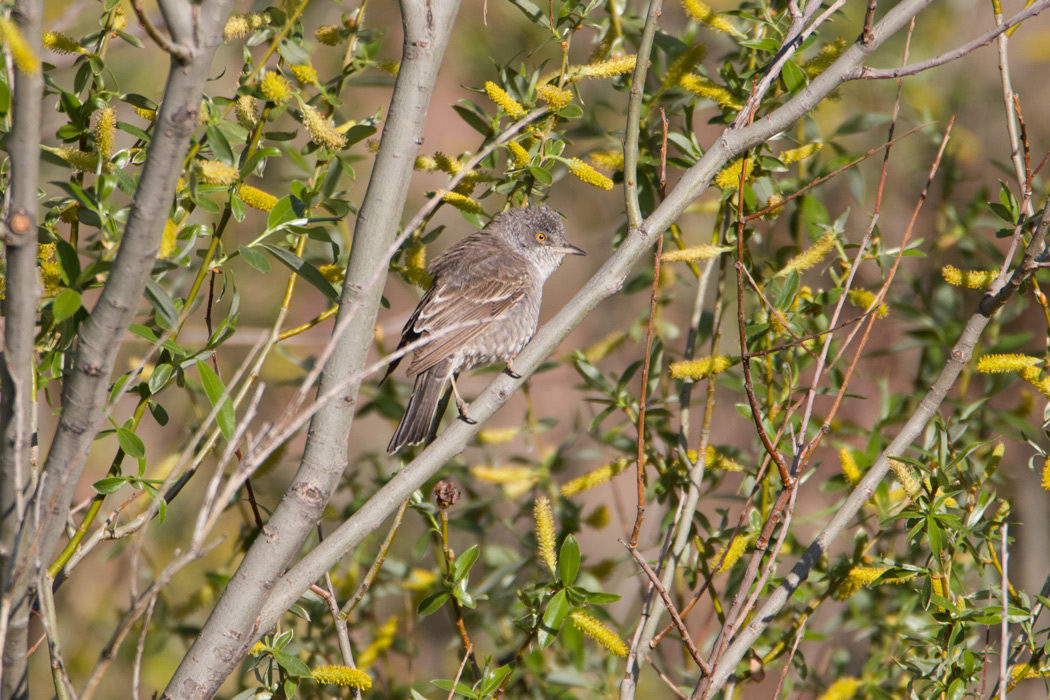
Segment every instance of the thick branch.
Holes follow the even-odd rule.
[[[38,516],[22,518],[14,569],[5,583],[15,611],[32,602],[39,569],[46,566],[68,516],[69,503],[103,416],[111,376],[123,336],[137,309],[158,249],[170,199],[192,131],[198,123],[198,111],[212,56],[222,40],[222,31],[232,0],[216,0],[200,7],[199,42],[192,61],[182,66],[174,62],[169,76],[156,130],[119,250],[99,300],[81,330],[73,368],[63,387],[62,413],[37,490],[25,512]],[[39,41],[41,32],[39,23],[25,34]],[[27,180],[35,202],[36,177]],[[33,99],[39,105],[39,92]]]
[[[32,388],[36,314],[41,292],[37,269],[37,187],[39,164],[40,127],[43,81],[39,66],[33,74],[16,70],[12,106],[13,127],[7,142],[11,163],[7,208],[0,229],[5,247],[5,285],[3,339],[0,349],[0,590],[11,605],[6,622],[7,636],[2,641],[3,650],[0,698],[27,698],[26,656],[29,604],[25,596],[9,588],[15,562],[18,533],[26,512],[26,500],[33,487],[34,470],[31,461],[32,436],[36,422]],[[40,0],[23,0],[15,5],[13,17],[36,55],[40,56],[43,4]]]
[[[334,387],[345,386],[341,394],[317,412],[311,422],[300,467],[284,497],[234,575],[201,632],[166,688],[164,698],[211,698],[257,637],[270,626],[259,621],[259,612],[270,591],[316,523],[347,466],[347,443],[361,380],[346,381],[362,368],[372,343],[374,324],[383,288],[370,282],[378,266],[385,269],[385,255],[397,232],[434,84],[458,7],[458,2],[427,4],[411,0],[401,2],[405,37],[401,64],[376,162],[358,218],[335,328],[342,330],[319,381],[318,394],[323,395]],[[348,315],[350,323],[340,323]]]

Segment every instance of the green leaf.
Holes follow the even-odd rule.
[[[480,555],[480,550],[478,545],[474,545],[459,556],[456,559],[453,565],[453,579],[456,583],[462,580],[468,575],[469,571]]]
[[[455,693],[463,696],[472,700],[478,700],[479,695],[471,689],[471,687],[462,683],[453,683],[452,681],[441,679],[431,680],[431,683],[442,690],[448,692],[455,690]]]
[[[151,278],[147,281],[147,285],[145,291],[145,296],[156,312],[158,323],[165,328],[173,328],[178,322],[178,313],[171,298],[166,291],[157,284],[155,280]]]
[[[491,136],[492,130],[488,122],[481,118],[478,114],[471,110],[460,105],[453,105],[454,110],[463,120],[466,124],[484,136]]]
[[[485,695],[493,693],[513,670],[510,665],[505,665],[485,672],[480,688],[480,694]]]
[[[151,394],[157,394],[167,383],[171,377],[173,372],[173,368],[171,364],[164,363],[157,366],[152,373],[148,381],[148,387]]]
[[[233,166],[237,164],[232,150],[224,134],[217,128],[213,125],[209,125],[206,130],[207,137],[209,146],[216,159],[228,165]]]
[[[116,433],[121,449],[129,456],[136,459],[145,458],[145,446],[143,441],[133,432],[125,428],[117,428]]]
[[[559,576],[561,583],[566,586],[571,586],[575,581],[579,571],[581,558],[579,546],[575,539],[572,535],[568,535],[565,539],[560,549],[558,562]]]
[[[788,90],[793,94],[804,88],[807,82],[807,77],[804,71],[796,64],[792,61],[787,61],[784,65],[782,71],[782,77]]]
[[[288,250],[272,245],[265,244],[258,246],[269,252],[282,263],[320,291],[332,302],[339,303],[339,292],[321,273],[317,268]]]
[[[553,183],[553,178],[547,170],[539,166],[533,165],[528,168],[530,173],[538,183],[549,186]]]
[[[205,392],[213,408],[224,393],[225,388],[221,380],[211,367],[199,359],[196,364]],[[216,421],[225,438],[229,441],[233,439],[235,427],[235,415],[233,405],[228,396],[224,399],[223,404],[216,417]]]
[[[61,322],[73,316],[81,307],[82,303],[80,293],[73,289],[66,288],[59,293],[52,304],[52,313],[56,322]]]
[[[435,612],[442,607],[449,598],[451,594],[446,590],[442,590],[428,596],[421,601],[417,607],[417,613],[421,616],[427,616]]]
[[[311,672],[308,666],[300,659],[285,652],[274,649],[272,652],[274,659],[282,669],[292,676],[301,677],[311,677]]]
[[[243,246],[239,246],[238,251],[242,259],[250,266],[259,272],[266,273],[270,271],[271,267],[267,257],[253,248]]]
[[[92,486],[98,493],[108,495],[114,493],[122,488],[127,482],[127,477],[109,477],[96,481]]]
[[[569,609],[566,590],[560,590],[549,601],[543,615],[541,624],[537,632],[537,642],[540,649],[546,648],[553,642],[561,628]]]

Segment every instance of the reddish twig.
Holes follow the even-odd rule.
[[[710,666],[700,656],[686,628],[684,623],[666,590],[660,583],[659,579],[634,546],[630,545],[622,539],[617,540],[626,547],[632,556],[648,577],[652,585],[657,591],[661,597],[693,660],[701,670],[702,674],[706,676],[710,674]]]

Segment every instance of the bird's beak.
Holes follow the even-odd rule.
[[[558,248],[559,252],[568,255],[572,255],[587,256],[586,252],[579,248],[571,244],[567,243],[565,245]]]

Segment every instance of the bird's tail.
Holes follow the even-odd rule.
[[[388,444],[387,453],[393,454],[406,444],[410,445],[419,444],[426,439],[434,422],[440,401],[446,390],[450,373],[446,363],[442,363],[421,373],[416,377],[414,389],[400,423]]]

